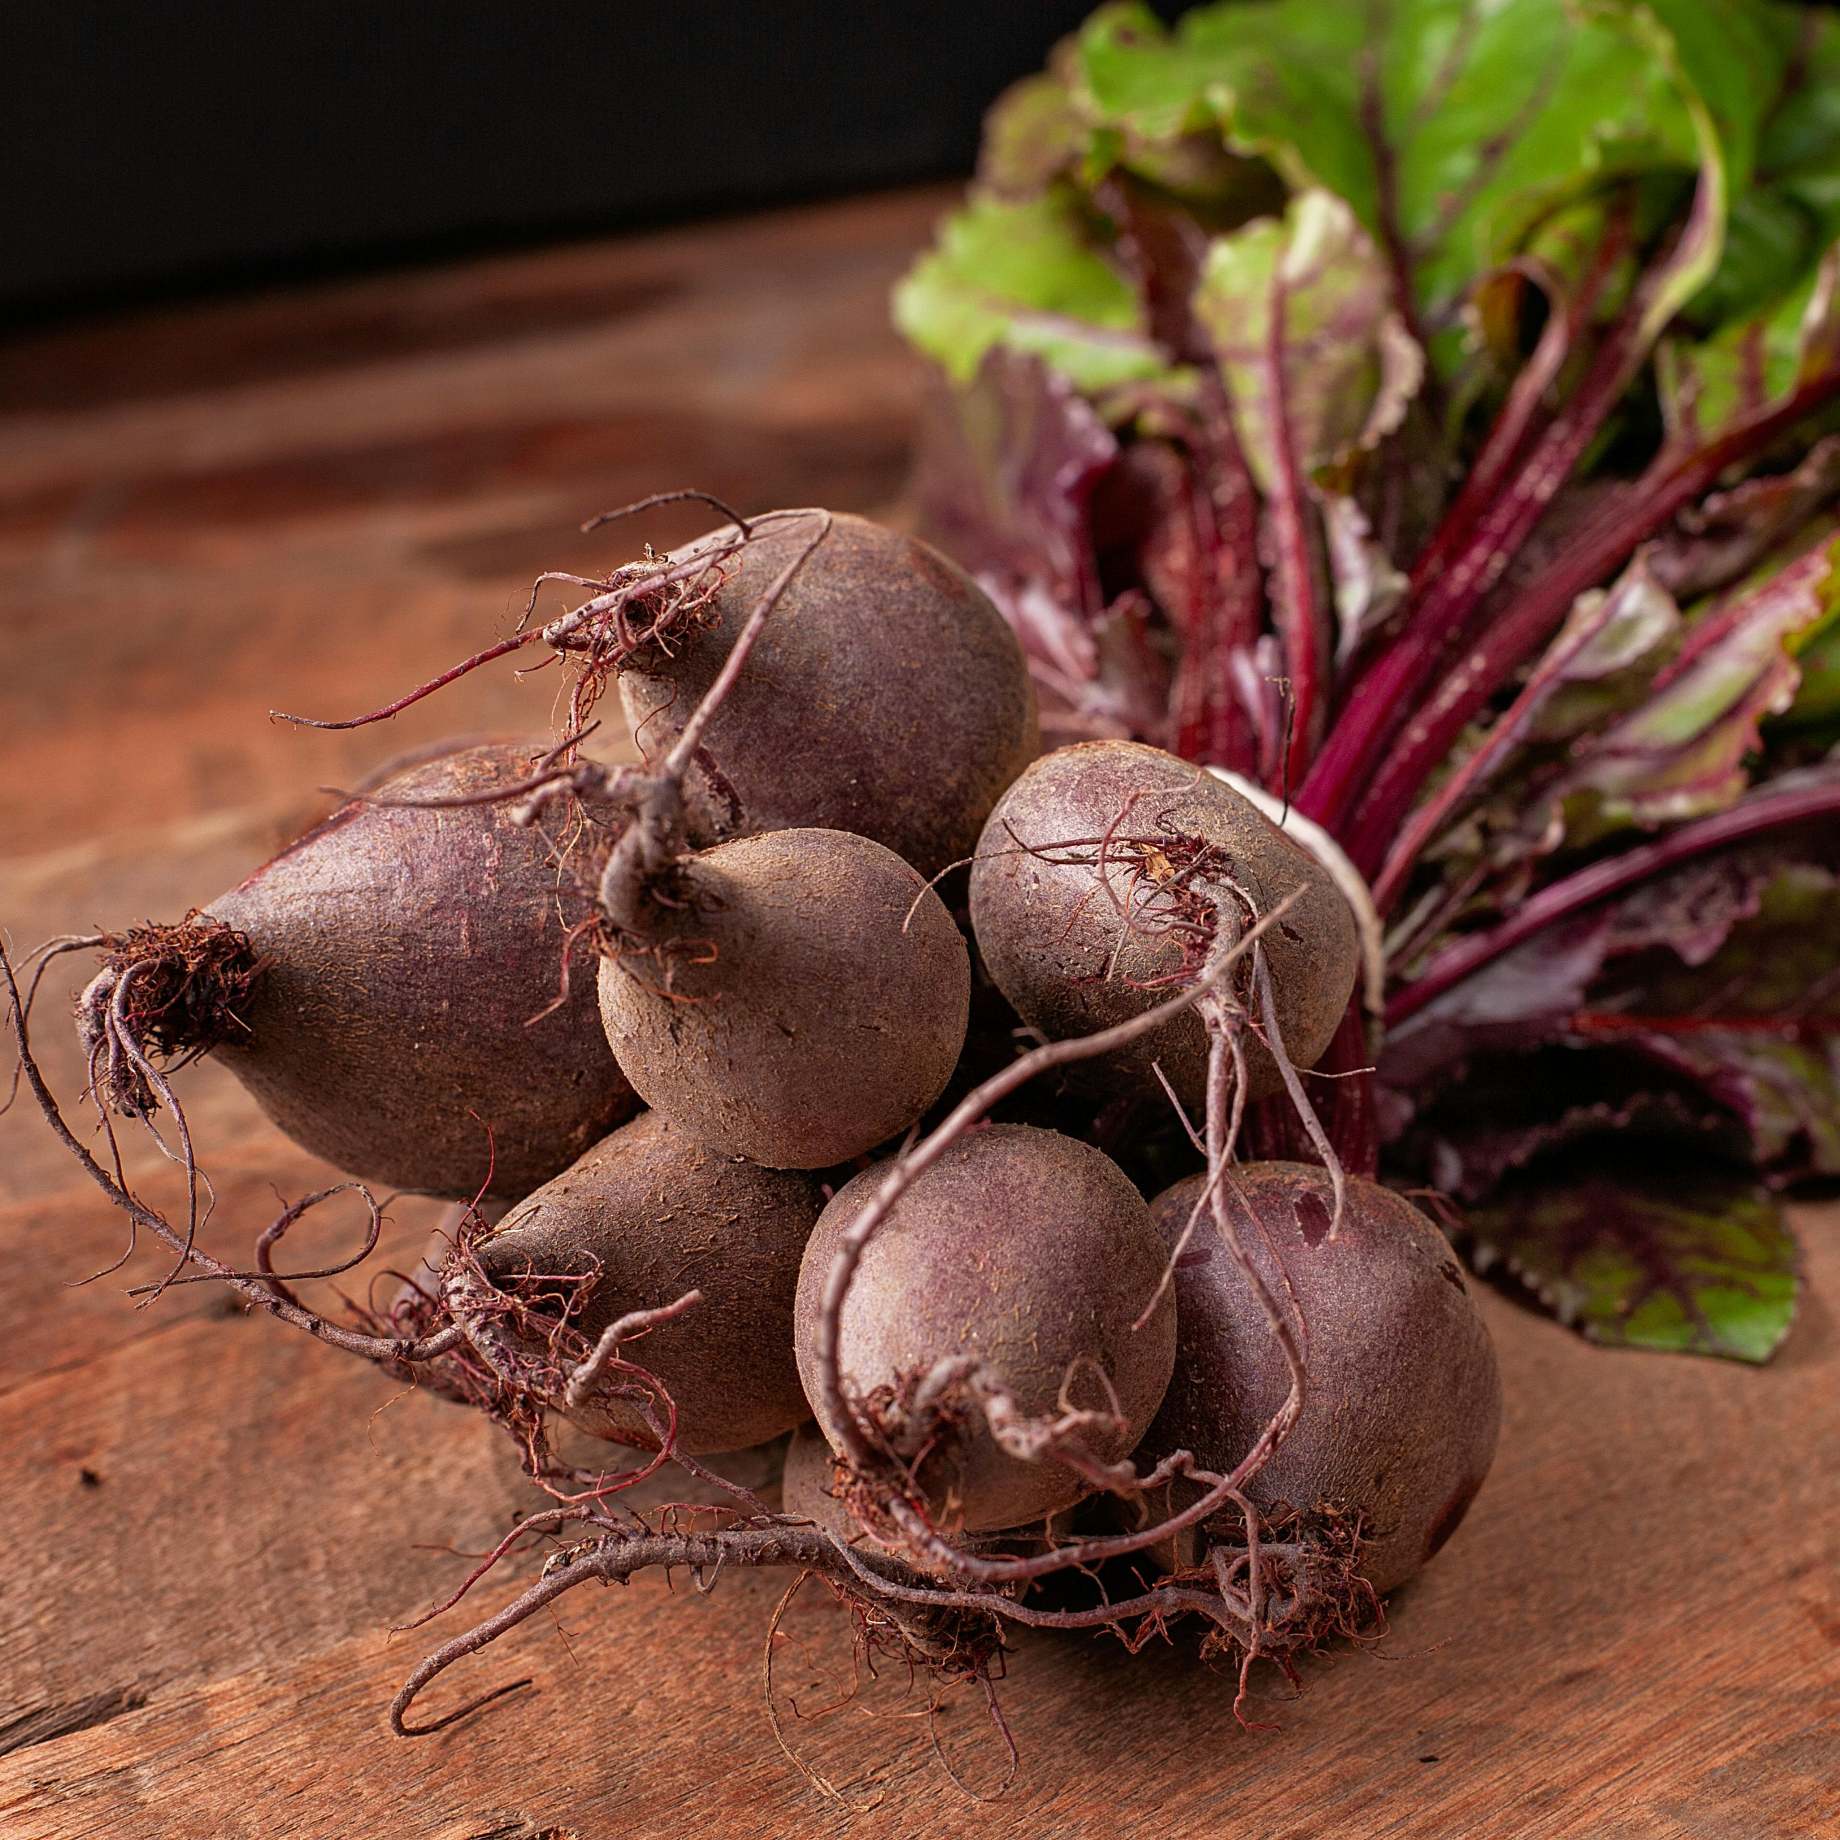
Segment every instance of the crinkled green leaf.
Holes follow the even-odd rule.
[[[1830,623],[1816,634],[1796,658],[1802,681],[1786,717],[1787,722],[1800,726],[1830,723],[1840,717],[1840,623]]]
[[[1780,9],[1794,40],[1785,76],[1764,121],[1756,160],[1760,194],[1793,205],[1806,215],[1812,227],[1811,254],[1840,238],[1840,16],[1805,6]]]
[[[1023,78],[1006,90],[986,114],[978,166],[978,178],[994,192],[1008,196],[1023,196],[1043,190],[1076,167],[1085,156],[1092,135],[1065,80],[1052,70]]]
[[[1750,317],[1726,326],[1709,338],[1695,342],[1679,339],[1664,340],[1657,357],[1663,410],[1672,440],[1685,447],[1697,446],[1727,430],[1757,418],[1840,361],[1840,243],[1828,248],[1788,292]]]
[[[1730,198],[1747,185],[1762,109],[1780,85],[1790,50],[1787,22],[1757,0],[1583,0],[1569,7],[1554,0],[1389,0],[1379,7],[1290,0],[1258,5],[1231,1],[1192,10],[1169,34],[1142,8],[1106,9],[1080,38],[1080,66],[1092,116],[1138,134],[1169,137],[1211,116],[1230,146],[1268,158],[1295,187],[1321,186],[1343,197],[1407,276],[1415,303],[1433,322],[1449,315],[1478,279],[1515,254],[1545,216],[1617,176],[1699,175],[1706,197],[1650,310],[1656,327],[1714,270]]]
[[[1719,272],[1691,304],[1691,315],[1709,328],[1751,316],[1792,291],[1840,236],[1840,17],[1806,8],[1784,8],[1779,15],[1791,37],[1792,47],[1784,74],[1763,120],[1756,157],[1756,183],[1735,198],[1728,224],[1727,247]]]
[[[1840,612],[1840,539],[1829,539],[1783,564],[1766,567],[1697,616],[1677,656],[1660,673],[1639,708],[1575,743],[1563,789],[1568,798],[1568,828],[1577,842],[1624,824],[1652,826],[1722,809],[1734,801],[1749,782],[1746,760],[1759,749],[1761,721],[1789,708],[1801,679],[1793,649]]]
[[[1698,343],[1680,336],[1662,348],[1660,376],[1664,410],[1676,439],[1706,438],[1780,401],[1800,383],[1840,360],[1840,140],[1840,19],[1797,9],[1778,9],[1778,29],[1793,27],[1790,55],[1762,120],[1755,161],[1757,183],[1734,198],[1725,253],[1717,272],[1691,304],[1688,317],[1711,331]]]
[[[1127,0],[1100,8],[1073,38],[1056,49],[1055,60],[1086,129],[1084,173],[1089,183],[1100,184],[1113,167],[1121,167],[1201,206],[1229,204],[1237,195],[1269,199],[1271,174],[1261,161],[1226,145],[1215,112],[1204,93],[1180,77],[1154,70],[1155,48],[1162,42],[1162,24],[1143,5]],[[1086,80],[1083,42],[1108,35],[1141,46],[1153,61],[1141,71],[1126,70],[1126,106],[1121,109],[1098,105]]]
[[[1101,6],[1077,34],[1075,69],[1089,120],[1148,143],[1165,143],[1194,132],[1219,129],[1224,108],[1230,105],[1232,84],[1242,70],[1237,48],[1202,43],[1192,30],[1201,10],[1191,14],[1178,33],[1170,33],[1149,6],[1135,2]]]
[[[1589,591],[1577,599],[1565,624],[1535,668],[1520,708],[1527,739],[1545,743],[1565,741],[1586,733],[1638,699],[1658,667],[1679,640],[1683,622],[1676,600],[1654,578],[1647,553],[1642,551],[1609,589]]]
[[[1677,1155],[1658,1148],[1651,1169],[1601,1171],[1573,1166],[1511,1182],[1490,1203],[1467,1214],[1483,1266],[1498,1259],[1564,1320],[1598,1343],[1764,1362],[1776,1351],[1791,1325],[1798,1293],[1797,1251],[1779,1202],[1752,1177],[1716,1166],[1682,1168]]]
[[[1269,492],[1278,474],[1293,467],[1299,474],[1346,473],[1360,454],[1397,428],[1423,377],[1423,357],[1391,303],[1384,260],[1343,199],[1312,189],[1294,198],[1282,219],[1260,219],[1212,243],[1195,303],[1197,317],[1209,332],[1227,390],[1236,434],[1258,485]]]
[[[1076,197],[1119,164],[1196,203],[1197,228],[1235,221],[1262,204],[1245,162],[1267,160],[1292,187],[1340,196],[1382,252],[1395,306],[1421,318],[1442,368],[1460,364],[1466,339],[1456,312],[1478,286],[1520,255],[1549,293],[1589,269],[1609,237],[1606,188],[1623,179],[1660,189],[1646,215],[1655,229],[1677,213],[1667,197],[1693,196],[1644,292],[1647,340],[1715,273],[1734,209],[1740,229],[1741,300],[1786,284],[1801,246],[1781,212],[1811,222],[1826,166],[1828,113],[1801,104],[1792,78],[1793,14],[1754,0],[1384,0],[1372,6],[1303,0],[1233,1],[1196,8],[1169,31],[1142,5],[1105,6],[1056,56],[1050,72],[1015,85],[993,110],[982,169],[990,193],[954,218],[896,296],[901,329],[963,382],[993,343],[1041,355],[1092,392],[1169,368],[1150,342],[1125,272],[1106,263]],[[1763,131],[1761,154],[1792,165],[1803,188],[1749,209],[1762,117],[1785,89],[1789,99]],[[1636,269],[1625,259],[1599,294],[1600,312],[1619,301]],[[1719,368],[1722,347],[1693,368]]]
[[[895,319],[901,331],[960,383],[968,382],[993,345],[1042,357],[1084,391],[1168,375],[1170,362],[1150,338],[1138,296],[1124,276],[1087,240],[1078,199],[1063,189],[1024,201],[978,195],[943,224],[937,244],[898,285],[894,298]]]
[[[1655,577],[1651,546],[1639,552],[1611,587],[1579,595],[1563,627],[1534,666],[1515,701],[1491,725],[1472,736],[1452,765],[1469,764],[1478,787],[1493,787],[1444,837],[1435,854],[1450,881],[1489,877],[1492,903],[1516,898],[1498,880],[1505,872],[1523,884],[1540,861],[1568,841],[1562,808],[1569,789],[1577,806],[1575,778],[1556,757],[1562,744],[1584,744],[1621,715],[1640,708],[1660,670],[1678,649],[1685,626],[1677,601]],[[1486,765],[1477,766],[1470,757],[1486,752]],[[1575,807],[1572,827],[1581,828]]]

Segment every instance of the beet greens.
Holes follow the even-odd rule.
[[[896,320],[942,375],[920,480],[926,523],[1010,617],[1032,662],[1051,740],[1129,736],[1259,781],[1328,829],[1370,882],[1388,935],[1385,1030],[1351,1013],[1323,1068],[1344,1075],[1324,1113],[1347,1165],[1441,1186],[1465,1206],[1472,1240],[1597,1339],[1763,1358],[1793,1312],[1793,1248],[1771,1192],[1786,1178],[1840,1172],[1840,933],[1833,924],[1840,771],[1840,20],[1805,6],[1621,0],[1391,0],[1369,7],[1264,0],[1199,6],[1168,30],[1143,5],[1107,5],[991,111],[977,184],[896,292]],[[1297,1154],[1293,1119],[1252,1117],[1254,1152]]]

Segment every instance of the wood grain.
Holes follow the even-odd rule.
[[[820,1796],[779,1751],[761,1707],[762,1646],[781,1580],[730,1578],[706,1601],[659,1578],[578,1596],[440,1689],[438,1703],[523,1672],[534,1687],[430,1740],[392,1740],[382,1708],[425,1640],[388,1631],[429,1604],[529,1498],[505,1451],[462,1414],[191,1286],[138,1310],[122,1290],[162,1269],[149,1251],[111,1279],[70,1286],[119,1252],[122,1230],[33,1121],[15,1112],[0,1134],[0,1486],[13,1562],[0,1575],[0,1831],[13,1840],[114,1836],[579,1840],[620,1833],[1260,1836],[1260,1840],[1783,1840],[1840,1833],[1840,1361],[1834,1209],[1805,1212],[1811,1300],[1770,1370],[1597,1352],[1499,1296],[1485,1300],[1505,1370],[1509,1416],[1497,1471],[1448,1552],[1396,1602],[1386,1641],[1312,1665],[1301,1700],[1261,1691],[1262,1733],[1235,1725],[1230,1680],[1171,1647],[1133,1659],[1107,1643],[1019,1640],[1002,1696],[1023,1757],[1015,1788],[989,1807],[961,1799],[933,1757],[922,1701],[886,1680],[826,1714],[849,1678],[845,1627],[813,1587],[794,1609],[775,1663],[793,1749],[848,1790]],[[885,327],[884,292],[943,200],[927,192],[63,331],[0,352],[0,914],[14,943],[204,902],[379,759],[439,734],[542,727],[547,683],[485,674],[386,730],[310,736],[267,721],[271,705],[340,713],[394,691],[504,629],[538,568],[606,565],[618,546],[575,534],[579,516],[661,486],[697,483],[751,506],[816,502],[886,514],[900,497],[919,380]],[[275,1136],[232,1082],[201,1066],[187,1089],[221,1189],[213,1242],[231,1248],[320,1172]],[[969,1780],[992,1783],[1002,1760],[981,1709],[962,1698],[939,1709],[939,1741]],[[75,973],[48,993],[44,1038],[62,1091],[76,1071],[58,1011]],[[380,1258],[412,1259],[430,1211],[403,1204]],[[693,511],[635,533],[667,543],[699,525]],[[316,1252],[354,1227],[331,1217],[302,1232]]]

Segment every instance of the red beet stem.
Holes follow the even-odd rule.
[[[1298,795],[1299,808],[1339,833],[1363,872],[1374,873],[1383,844],[1369,840],[1363,817],[1368,805],[1388,810],[1407,768],[1416,776],[1427,712],[1419,712],[1429,684],[1462,633],[1533,531],[1634,376],[1646,352],[1637,300],[1606,338],[1572,400],[1539,439],[1511,486],[1504,490],[1445,568],[1433,575],[1396,642],[1355,687],[1340,722]],[[1546,630],[1543,625],[1512,658],[1498,660],[1490,641],[1512,626],[1519,636],[1518,606],[1503,617],[1455,669],[1440,694],[1482,686],[1474,706],[1480,706]],[[1459,722],[1446,738],[1439,727],[1438,760],[1461,729]],[[1404,747],[1391,753],[1388,748],[1404,732]],[[1602,564],[1580,585],[1590,586]]]
[[[1806,384],[1777,408],[1678,460],[1657,467],[1594,521],[1526,594],[1508,608],[1406,728],[1397,748],[1380,761],[1370,789],[1347,826],[1349,852],[1366,873],[1373,873],[1419,792],[1484,705],[1560,626],[1576,596],[1596,584],[1694,498],[1710,488],[1729,466],[1763,451],[1795,423],[1840,395],[1840,366]]]
[[[1422,975],[1395,993],[1387,1009],[1387,1025],[1397,1026],[1468,977],[1553,924],[1696,857],[1772,830],[1840,811],[1840,776],[1755,796],[1729,810],[1683,826],[1647,844],[1595,863],[1531,895],[1502,925],[1464,939],[1437,955]]]

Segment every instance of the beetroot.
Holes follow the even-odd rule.
[[[837,515],[826,538],[782,596],[748,666],[708,726],[700,765],[686,789],[691,839],[704,844],[751,832],[813,827],[853,831],[883,843],[929,876],[970,853],[987,812],[1038,747],[1034,694],[1019,644],[973,580],[925,543],[854,516]],[[780,512],[753,519],[754,534],[723,564],[727,577],[691,626],[665,643],[642,645],[620,670],[621,701],[648,754],[663,753],[713,682],[751,608],[811,535],[816,515]],[[733,526],[712,532],[674,559],[734,540]]]
[[[541,1321],[546,1298],[586,1295],[568,1322],[589,1347],[620,1316],[669,1304],[692,1289],[703,1293],[696,1304],[621,1347],[621,1356],[655,1375],[676,1407],[676,1446],[691,1455],[740,1448],[782,1434],[807,1415],[791,1350],[792,1316],[801,1254],[823,1202],[814,1179],[715,1153],[653,1111],[616,1131],[508,1213],[501,1224],[450,1265],[443,1295],[479,1353],[507,1379],[542,1371],[542,1352],[531,1334],[518,1332],[506,1302],[534,1307]],[[643,1411],[648,1396],[614,1373],[591,1385],[576,1403],[566,1398],[568,1375],[557,1371],[544,1388],[547,1403],[596,1436],[641,1448],[654,1448],[658,1440]],[[569,1282],[593,1275],[585,1294]]]
[[[835,1455],[816,1425],[808,1422],[793,1431],[786,1450],[782,1475],[781,1510],[786,1516],[811,1523],[836,1539],[881,1557],[885,1564],[892,1556],[916,1581],[927,1578],[951,1580],[951,1570],[928,1557],[901,1550],[891,1556],[870,1536],[839,1494]],[[998,1557],[1008,1553],[1041,1548],[1048,1537],[1047,1528],[1034,1527],[1005,1533],[961,1536],[957,1544],[968,1553]]]
[[[784,1459],[781,1490],[781,1511],[789,1517],[809,1521],[842,1541],[853,1542],[863,1539],[863,1532],[835,1491],[835,1458],[823,1435],[809,1422],[793,1431]]]
[[[1403,1197],[1369,1180],[1349,1178],[1341,1225],[1330,1237],[1332,1187],[1323,1169],[1295,1163],[1254,1163],[1231,1169],[1228,1199],[1252,1264],[1279,1297],[1292,1293],[1307,1331],[1308,1388],[1298,1421],[1245,1491],[1270,1524],[1280,1529],[1300,1515],[1306,1528],[1333,1524],[1358,1533],[1358,1572],[1376,1594],[1390,1593],[1428,1561],[1455,1529],[1489,1472],[1499,1429],[1502,1390],[1490,1337],[1444,1235]],[[1174,1378],[1136,1457],[1145,1468],[1174,1449],[1189,1449],[1204,1468],[1228,1472],[1251,1448],[1289,1392],[1291,1375],[1259,1302],[1204,1212],[1175,1271],[1179,1339]],[[1196,1175],[1166,1190],[1151,1206],[1165,1244],[1174,1245],[1192,1215],[1206,1178]],[[1174,1565],[1198,1564],[1206,1534],[1192,1530],[1177,1537]],[[1214,1523],[1235,1542],[1244,1538],[1238,1515],[1230,1511]],[[1176,1484],[1175,1501],[1193,1499],[1193,1485]]]
[[[911,1126],[940,1094],[952,1072],[965,1036],[970,978],[967,949],[942,903],[899,856],[868,838],[833,830],[787,830],[743,838],[679,859],[649,892],[635,930],[600,969],[601,1014],[621,1067],[647,1103],[717,1149],[776,1168],[821,1168],[866,1152]]]
[[[1347,1007],[1358,967],[1358,945],[1349,907],[1319,863],[1234,791],[1192,764],[1152,747],[1124,741],[1093,741],[1059,749],[1038,760],[1004,795],[985,826],[971,878],[971,914],[977,943],[991,976],[1024,1020],[1054,1040],[1088,1034],[1142,1012],[1192,978],[1206,955],[1222,904],[1242,926],[1294,895],[1293,902],[1264,935],[1285,1053],[1295,1067],[1308,1067],[1324,1052]],[[1207,1030],[1200,1014],[1183,1014],[1091,1067],[1112,1090],[1155,1094],[1155,1062],[1191,1112],[1200,1108],[1206,1074]],[[1263,1047],[1249,1044],[1249,1097],[1264,1098],[1279,1091],[1278,1069]],[[1235,986],[1242,1008],[1253,1009],[1247,977]]]
[[[1047,1422],[1069,1408],[1089,1410],[1106,1420],[1083,1432],[1083,1446],[1100,1462],[1116,1461],[1131,1451],[1161,1400],[1175,1359],[1176,1316],[1166,1293],[1141,1329],[1133,1326],[1157,1289],[1164,1258],[1143,1200],[1108,1157],[1080,1141],[1034,1127],[1000,1124],[962,1136],[912,1181],[868,1244],[843,1302],[838,1358],[847,1400],[872,1424],[884,1453],[926,1501],[933,1525],[977,1531],[1019,1526],[1068,1506],[1092,1490],[1093,1482],[1047,1450],[1025,1456],[991,1427]],[[826,1206],[805,1252],[797,1299],[796,1351],[806,1391],[831,1441],[817,1353],[825,1287],[840,1241],[887,1174],[886,1164],[855,1176]]]
[[[344,1170],[396,1188],[450,1197],[519,1197],[563,1167],[634,1109],[633,1096],[601,1033],[589,977],[577,976],[560,1002],[568,930],[591,913],[597,852],[592,829],[566,863],[541,829],[520,827],[495,803],[431,809],[381,802],[465,798],[526,776],[542,745],[504,742],[471,746],[419,763],[342,807],[209,907],[208,916],[117,937],[106,970],[86,994],[81,1021],[99,1074],[122,1110],[146,1111],[152,1102],[137,1068],[120,1058],[119,1027],[170,1056],[210,1050],[240,1078],[275,1122],[306,1149]]]

